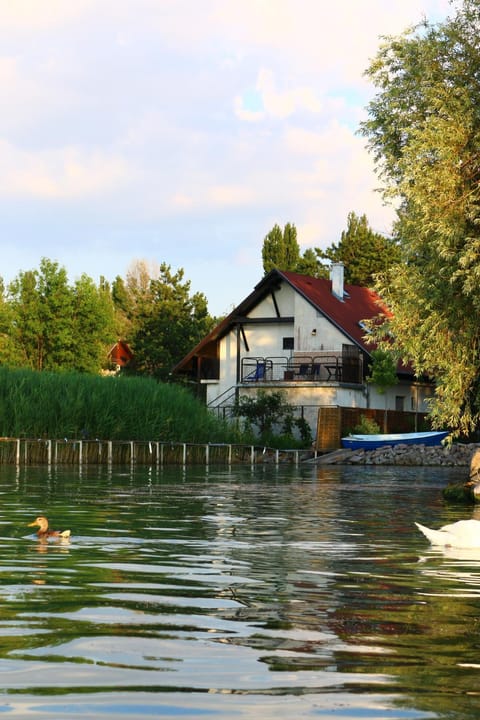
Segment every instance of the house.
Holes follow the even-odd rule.
[[[133,353],[126,341],[118,340],[111,348],[108,353],[108,359],[111,364],[114,365],[117,372],[127,365],[133,359]]]
[[[220,412],[233,404],[236,397],[256,393],[259,388],[285,392],[288,403],[299,408],[309,423],[315,437],[320,408],[345,408],[386,410],[414,414],[427,412],[427,399],[433,394],[432,383],[416,380],[411,369],[399,364],[397,371],[398,382],[384,393],[367,381],[374,345],[368,342],[368,333],[364,321],[388,312],[377,294],[366,288],[344,284],[344,266],[338,263],[331,265],[330,279],[319,279],[275,268],[258,283],[251,294],[242,302],[174,368],[174,372],[183,374],[203,387],[206,403]]]

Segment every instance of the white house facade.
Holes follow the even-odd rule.
[[[398,366],[398,382],[383,394],[367,380],[373,347],[369,342],[364,322],[386,311],[378,296],[369,289],[343,284],[343,265],[332,265],[330,280],[320,279],[284,271],[273,270],[259,283],[248,297],[176,366],[173,372],[184,373],[204,387],[207,406],[219,409],[232,405],[236,397],[257,393],[259,389],[283,392],[290,404],[300,408],[315,435],[319,407],[366,408],[421,413],[428,412],[427,402],[433,391],[432,383],[417,381],[409,368]]]

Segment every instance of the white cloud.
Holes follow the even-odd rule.
[[[123,183],[128,174],[122,158],[99,152],[86,154],[75,148],[67,148],[33,154],[19,150],[5,142],[0,142],[0,162],[2,166],[2,173],[0,177],[0,192],[5,196],[20,196],[50,199],[64,199],[96,195],[108,192]]]
[[[3,273],[14,275],[36,253],[73,263],[76,270],[112,276],[126,272],[126,258],[151,257],[182,266],[199,280],[226,296],[221,309],[229,305],[233,285],[227,270],[237,265],[235,300],[244,281],[246,295],[261,275],[261,243],[274,223],[295,222],[303,248],[338,241],[349,211],[365,212],[373,228],[388,231],[391,215],[373,189],[376,185],[372,161],[355,132],[372,89],[362,74],[376,51],[380,34],[398,33],[425,13],[441,15],[451,8],[446,0],[337,0],[334,4],[315,0],[101,0],[16,0],[0,4],[0,92],[4,100],[0,122],[0,221],[2,236],[12,238],[11,252],[3,261]],[[47,210],[55,200],[55,219]]]
[[[95,0],[75,0],[75,2],[66,2],[62,0],[43,0],[39,2],[35,0],[15,0],[11,2],[3,2],[0,9],[1,26],[3,31],[29,32],[31,30],[43,30],[75,21],[80,16],[95,5]]]
[[[314,113],[319,113],[322,108],[322,104],[316,96],[313,88],[305,86],[299,86],[282,90],[278,90],[273,71],[266,68],[260,68],[255,87],[260,109],[256,112],[245,107],[245,97],[236,97],[235,101],[237,112],[243,119],[256,120],[267,115],[279,118],[286,118],[298,111],[304,110]]]

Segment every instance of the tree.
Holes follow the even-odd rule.
[[[112,283],[111,290],[111,296],[115,313],[115,326],[117,338],[123,339],[128,337],[131,333],[133,314],[130,295],[125,282],[120,276],[117,276]]]
[[[388,428],[387,413],[387,399],[386,392],[388,388],[394,386],[398,381],[396,368],[397,364],[392,353],[379,348],[371,351],[372,362],[370,366],[371,375],[367,378],[369,382],[377,386],[378,393],[385,395],[384,424],[383,430],[386,434]]]
[[[274,226],[264,239],[262,250],[262,256],[264,273],[268,274],[272,269],[276,268],[280,270],[291,271],[316,277],[326,274],[317,258],[315,250],[307,248],[301,256],[300,247],[297,238],[297,230],[294,224],[287,223],[282,231],[279,225],[275,224]]]
[[[300,248],[297,239],[297,233],[295,225],[287,223],[283,232],[277,223],[264,239],[262,251],[263,266],[265,274],[276,268],[283,270],[296,270],[300,257]]]
[[[110,291],[107,285],[101,285],[97,287],[91,278],[84,274],[74,283],[73,292],[72,333],[75,344],[75,358],[70,367],[80,372],[96,373],[106,363],[106,346],[111,344],[116,340],[114,307]]]
[[[367,287],[373,286],[375,275],[387,271],[389,267],[399,260],[400,256],[397,240],[373,231],[369,225],[366,215],[358,216],[353,212],[349,212],[347,220],[347,230],[341,232],[341,238],[338,244],[333,243],[327,250],[316,249],[317,256],[322,260],[327,260],[331,262],[342,262],[345,267],[345,279],[347,283]]]
[[[149,283],[142,293],[142,300],[137,305],[137,313],[131,342],[135,355],[135,372],[149,375],[165,380],[169,377],[172,367],[213,328],[214,321],[208,313],[207,300],[201,292],[190,295],[190,281],[184,281],[184,270],[180,269],[173,274],[169,265],[163,263],[159,266],[158,277],[150,279]]]
[[[69,285],[66,270],[50,260],[42,258],[39,270],[22,271],[10,284],[0,307],[1,349],[0,363],[14,367],[26,367],[36,370],[75,370],[83,372],[99,372],[106,355],[107,346],[113,341],[113,306],[108,288],[97,288],[91,279],[84,275],[73,286]]]
[[[13,326],[14,318],[11,305],[8,298],[3,278],[0,278],[0,364],[14,366],[16,357],[16,348],[11,335],[11,331]]]
[[[467,433],[476,428],[480,418],[480,259],[480,46],[480,6],[477,0],[463,0],[453,17],[437,25],[425,21],[399,37],[387,39],[366,72],[378,90],[368,108],[369,117],[361,128],[374,155],[386,198],[395,200],[399,207],[395,233],[400,245],[401,261],[386,272],[377,287],[393,314],[383,325],[377,336],[390,334],[402,358],[412,362],[417,375],[427,373],[436,379],[436,394],[431,406],[433,424]]]
[[[297,265],[296,272],[314,277],[328,277],[328,270],[322,266],[318,259],[316,251],[312,248],[307,248],[304,252]]]
[[[71,365],[73,349],[73,338],[70,325],[72,313],[72,300],[68,285],[66,271],[50,260],[43,258],[39,270],[21,272],[9,286],[10,306],[11,313],[8,333],[15,350],[10,358],[13,364],[37,370],[57,370]]]

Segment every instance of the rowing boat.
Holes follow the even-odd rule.
[[[416,445],[439,446],[449,433],[448,431],[428,431],[426,432],[400,433],[386,434],[353,434],[341,439],[342,447],[354,450],[362,449],[369,450],[390,446],[394,446],[403,444],[408,445]]]

